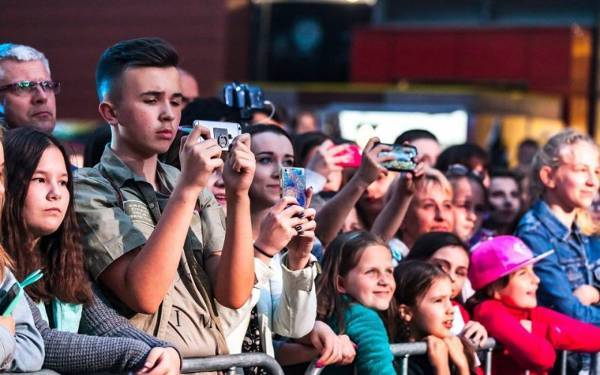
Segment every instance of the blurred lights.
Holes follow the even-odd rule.
[[[251,0],[253,3],[258,5],[263,4],[286,3],[319,3],[342,4],[347,4],[351,5],[358,4],[363,4],[373,6],[377,3],[377,0]]]

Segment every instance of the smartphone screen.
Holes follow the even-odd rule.
[[[280,175],[280,184],[282,191],[282,197],[290,196],[295,198],[300,206],[304,207],[306,202],[306,180],[304,168],[286,167],[282,167]]]
[[[389,161],[382,163],[382,166],[391,171],[400,171],[398,172],[413,171],[416,167],[416,162],[417,150],[415,146],[409,145],[388,145],[393,148],[391,150],[380,153],[380,156],[386,155],[390,155],[394,157],[394,160]]]

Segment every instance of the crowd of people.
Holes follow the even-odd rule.
[[[14,298],[15,307],[0,312],[0,366],[4,371],[23,372],[51,369],[60,373],[133,372],[140,374],[178,374],[185,358],[259,351],[275,357],[288,373],[300,373],[312,362],[327,374],[392,374],[401,370],[390,349],[392,343],[425,341],[428,353],[410,359],[408,374],[482,374],[477,349],[491,336],[500,344],[492,360],[493,374],[547,374],[556,364],[556,350],[570,350],[569,367],[573,372],[590,369],[590,353],[600,351],[600,222],[599,217],[600,153],[591,137],[568,129],[552,136],[543,146],[527,139],[519,149],[519,165],[513,170],[492,168],[487,150],[470,143],[441,148],[435,136],[426,130],[410,130],[400,135],[395,144],[417,147],[416,168],[405,173],[385,169],[391,147],[373,138],[363,147],[357,167],[346,167],[352,142],[321,133],[316,116],[304,110],[287,126],[281,115],[259,111],[225,152],[201,122],[185,135],[177,127],[195,120],[237,121],[236,112],[215,98],[195,99],[198,89],[187,72],[178,68],[178,55],[171,45],[156,37],[121,41],[103,51],[95,73],[100,116],[107,123],[86,146],[84,169],[73,166],[61,142],[51,135],[56,122],[56,99],[62,86],[51,78],[49,62],[42,53],[29,46],[0,43],[0,115],[4,131],[0,151],[2,219],[0,226],[0,299]],[[282,194],[280,175],[283,167],[304,167],[307,180],[306,203]],[[245,374],[265,374],[263,368],[244,368]],[[40,269],[44,277],[26,287]]]

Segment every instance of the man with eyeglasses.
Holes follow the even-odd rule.
[[[56,106],[55,95],[60,91],[60,84],[51,79],[49,64],[44,54],[28,46],[9,43],[0,44],[0,125],[5,128],[30,127],[50,134],[54,129],[56,121]]]

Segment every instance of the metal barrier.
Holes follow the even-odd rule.
[[[274,358],[264,353],[242,353],[244,354],[225,355],[197,358],[187,358],[183,360],[181,373],[203,372],[228,370],[231,373],[235,373],[235,368],[254,367],[254,366],[262,368],[266,370],[272,375],[284,375],[283,370]]]
[[[399,343],[390,345],[390,349],[395,357],[400,357],[401,375],[407,375],[408,371],[408,361],[411,356],[422,355],[427,354],[427,344],[424,342],[414,342],[412,343]],[[498,348],[496,341],[492,338],[488,338],[486,342],[481,345],[476,352],[485,352],[485,359],[483,364],[484,374],[490,375],[492,368],[492,352]],[[567,375],[567,351],[559,351],[557,358],[559,362],[560,375]],[[600,352],[593,354],[589,375],[600,375]],[[316,368],[313,361],[304,375],[318,375],[322,372],[323,368]]]
[[[427,353],[427,344],[424,342],[416,342],[412,343],[399,343],[390,345],[390,348],[394,357],[401,357],[401,375],[407,375],[408,371],[408,361],[410,356],[423,355]],[[481,345],[476,351],[486,351],[485,366],[485,375],[491,375],[491,370],[492,352],[497,344],[493,338],[488,338],[486,342]]]
[[[400,375],[407,375],[408,371],[408,362],[410,356],[423,355],[427,353],[427,346],[426,342],[414,342],[410,343],[398,343],[389,345],[394,357],[401,357],[400,363],[401,367]],[[488,338],[487,341],[480,346],[477,351],[486,351],[485,368],[485,375],[491,375],[491,370],[492,352],[496,346],[496,341],[492,338]],[[323,370],[323,368],[315,368],[315,362],[313,361],[309,366],[304,375],[319,375]]]

